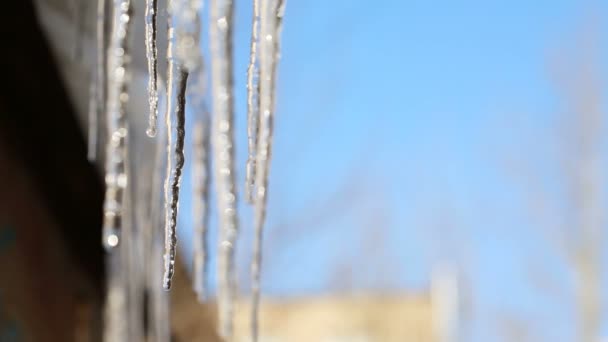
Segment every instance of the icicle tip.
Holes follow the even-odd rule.
[[[147,133],[148,137],[153,138],[156,136],[157,132],[155,127],[149,127],[146,131],[146,135]]]
[[[104,237],[103,241],[103,245],[106,251],[110,252],[118,246],[120,241],[118,234],[113,232]]]

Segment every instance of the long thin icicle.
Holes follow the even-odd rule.
[[[157,46],[157,0],[146,0],[145,19],[145,42],[148,70],[148,90],[149,112],[149,119],[148,128],[146,132],[148,136],[152,137],[156,136],[158,112],[158,87],[157,83],[158,71]]]
[[[126,171],[126,156],[128,128],[126,117],[126,104],[129,98],[128,91],[130,75],[129,71],[130,63],[127,44],[131,21],[130,6],[130,0],[114,0],[114,20],[108,57],[108,77],[109,83],[107,108],[107,122],[108,140],[106,148],[106,164],[105,177],[106,189],[104,205],[103,240],[103,244],[108,250],[118,246],[120,239],[120,229],[122,225],[123,207],[124,196],[128,181]]]
[[[123,267],[123,258],[122,251],[119,249],[111,253],[107,254],[105,260],[107,277],[106,292],[106,296],[104,305],[103,342],[124,342],[128,341],[127,312],[127,293],[123,274],[125,271]]]
[[[146,244],[147,252],[147,271],[148,275],[146,280],[149,293],[149,298],[148,315],[149,319],[148,330],[149,342],[170,342],[170,324],[171,318],[169,314],[169,293],[165,291],[159,281],[163,276],[164,232],[163,232],[165,216],[163,210],[164,193],[162,190],[165,170],[166,144],[166,135],[162,134],[154,140],[155,146],[155,150],[154,165],[152,173],[152,180],[149,207],[149,211],[147,216],[149,240]],[[158,127],[161,132],[165,127],[161,120]]]
[[[260,17],[259,0],[253,0],[253,8],[252,31],[250,46],[250,57],[247,72],[247,123],[248,145],[248,157],[246,167],[245,194],[245,199],[253,205],[254,201],[256,158],[258,138],[257,136],[259,124],[259,78],[258,51],[257,47],[259,40],[259,25]]]
[[[255,232],[252,264],[251,268],[252,276],[252,295],[251,318],[252,340],[256,342],[258,338],[258,318],[260,291],[260,282],[262,255],[262,246],[263,230],[265,221],[268,189],[268,178],[272,145],[276,79],[276,72],[280,51],[280,36],[285,4],[283,0],[262,0],[261,13],[260,69],[260,107],[261,111],[257,157],[256,183],[257,191],[255,197],[254,228]]]
[[[175,270],[176,246],[177,241],[176,232],[180,185],[182,171],[184,164],[185,116],[185,96],[188,74],[175,58],[175,37],[173,24],[174,20],[170,15],[169,24],[169,43],[167,55],[168,61],[168,76],[166,121],[168,142],[167,147],[167,173],[165,183],[165,243],[163,288],[168,291],[171,286],[171,281]]]
[[[207,298],[208,248],[208,227],[209,187],[210,179],[209,175],[210,167],[209,153],[210,139],[210,123],[207,114],[202,112],[203,118],[194,126],[194,162],[193,171],[194,199],[193,203],[194,215],[194,289],[197,294],[199,301],[203,301]]]
[[[124,201],[123,221],[121,232],[121,244],[119,248],[122,259],[122,283],[125,288],[126,298],[126,313],[125,313],[128,341],[143,341],[144,328],[143,303],[144,303],[143,270],[141,266],[141,236],[138,231],[137,222],[137,214],[136,197],[134,197],[135,184],[130,182],[125,190]],[[137,170],[132,163],[133,159],[129,159],[129,150],[134,145],[130,145],[127,151],[126,173],[129,179],[133,179],[133,176]]]
[[[208,297],[208,277],[209,249],[208,236],[209,214],[209,196],[211,155],[210,148],[211,123],[204,97],[206,87],[203,68],[202,55],[201,60],[189,79],[188,97],[195,116],[193,147],[194,160],[192,178],[194,189],[193,211],[194,227],[193,289],[201,303]]]
[[[97,159],[97,152],[99,140],[99,119],[105,109],[106,69],[105,27],[106,19],[106,0],[97,0],[96,25],[96,57],[92,72],[91,90],[89,108],[88,141],[88,149],[87,156],[88,160],[92,162]]]
[[[194,131],[194,160],[193,173],[194,195],[194,244],[193,287],[200,301],[204,301],[207,295],[208,243],[207,239],[209,182],[210,153],[209,149],[210,141],[210,122],[204,99],[206,86],[202,55],[200,49],[200,35],[201,23],[199,14],[202,7],[202,0],[173,0],[171,3],[170,12],[176,21],[175,32],[177,43],[176,56],[180,64],[188,70],[189,74],[188,99],[196,117]]]
[[[218,261],[218,295],[219,329],[220,336],[227,341],[232,340],[233,330],[233,319],[235,288],[236,284],[235,273],[234,248],[238,233],[238,226],[237,205],[234,166],[234,147],[233,78],[232,36],[233,26],[233,2],[229,0],[210,0],[210,11],[211,21],[210,25],[211,69],[213,109],[212,140],[214,155],[215,178],[217,182],[217,193],[220,229],[220,241]]]
[[[77,61],[82,59],[83,51],[83,46],[85,33],[86,13],[88,9],[87,6],[90,2],[87,0],[72,0],[71,5],[73,13],[74,35],[73,47],[72,54],[73,59]]]
[[[151,293],[152,306],[150,304],[150,323],[153,337],[149,342],[167,342],[171,341],[171,322],[170,293],[164,290],[157,280],[162,276],[162,268],[160,263],[152,263],[153,269],[151,275],[154,281]],[[156,241],[152,248],[152,261],[160,260],[163,254],[163,243],[162,237]]]
[[[90,85],[89,103],[88,114],[88,133],[87,154],[87,158],[90,162],[94,162],[97,157],[98,134],[99,124],[98,120],[99,114],[99,109],[98,109],[100,105],[97,101],[98,84],[97,80],[97,76],[95,70],[91,73],[92,79]]]

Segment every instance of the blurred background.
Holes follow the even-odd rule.
[[[608,167],[607,153],[608,2],[564,0],[510,1],[358,1],[288,0],[282,42],[262,279],[261,337],[263,341],[551,341],[608,342],[607,251]],[[22,209],[27,217],[36,196],[15,205],[16,179],[23,169],[37,169],[23,153],[41,153],[26,133],[36,135],[42,145],[62,131],[36,133],[38,123],[12,117],[22,107],[3,105],[1,126],[6,158],[0,163],[3,205]],[[247,156],[246,125],[246,77],[251,29],[251,2],[236,0],[234,53],[238,179],[241,197]],[[20,234],[14,209],[0,212],[0,279],[13,278],[7,269],[21,253],[31,255],[30,242],[19,243],[19,236],[40,236],[38,225],[26,219],[30,234]],[[191,165],[186,161],[179,220],[179,245],[186,278],[191,264],[193,227]],[[64,32],[49,38],[69,93],[75,105],[72,134],[86,126],[86,88],[78,95],[74,62],[60,52],[57,36],[70,37]],[[238,244],[238,277],[243,301],[249,296],[249,268],[252,240],[252,209],[240,204],[241,235]],[[56,284],[67,298],[94,298],[92,308],[99,305],[100,250],[95,260],[75,268],[84,285],[73,291]],[[0,341],[19,341],[28,327],[11,313],[18,304],[6,305],[0,284]],[[48,17],[65,15],[59,0],[39,0],[37,10],[47,36],[58,23]],[[30,174],[40,189],[77,169],[57,167],[55,176]],[[245,311],[237,316],[237,341],[247,341],[248,318]],[[65,229],[66,250],[75,250],[80,243],[75,230]],[[191,326],[187,332],[176,331],[177,340],[203,340]],[[73,156],[74,165],[86,164],[83,144]],[[217,241],[215,207],[211,208],[212,241]],[[101,219],[93,212],[68,228]],[[32,271],[31,283],[55,277]],[[212,242],[211,283],[215,284],[215,246]],[[88,168],[89,181],[99,191],[94,168]],[[59,186],[55,196],[76,199]],[[47,147],[48,164],[54,164],[53,147]],[[34,261],[22,266],[37,270],[42,267]],[[81,70],[87,70],[86,45]],[[52,291],[39,284],[35,291]]]

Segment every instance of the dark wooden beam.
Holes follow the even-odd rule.
[[[102,297],[104,272],[101,238],[103,187],[101,180],[95,169],[86,159],[86,143],[77,123],[75,111],[70,102],[49,46],[38,23],[33,3],[26,0],[6,2],[0,12],[0,30],[2,37],[0,59],[1,88],[0,95],[0,143],[5,145],[10,154],[24,163],[27,175],[35,186],[43,202],[57,223],[58,231],[65,241],[70,256],[96,287],[98,296]],[[3,197],[12,195],[0,192]]]

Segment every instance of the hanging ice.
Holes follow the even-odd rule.
[[[175,21],[174,27],[176,40],[175,55],[182,65],[191,73],[200,68],[202,60],[199,44],[199,38],[201,27],[199,13],[202,7],[203,0],[171,0],[169,10]]]
[[[205,80],[203,66],[203,61],[199,45],[201,24],[199,15],[202,5],[202,0],[173,0],[170,4],[170,12],[175,20],[176,54],[176,59],[189,73],[188,97],[195,117],[194,136],[194,168],[193,172],[194,196],[194,244],[193,287],[200,301],[206,297],[207,267],[207,244],[208,198],[209,174],[209,140],[210,130],[209,118],[204,101],[205,87]]]
[[[204,115],[194,128],[194,164],[193,168],[194,201],[193,205],[194,213],[194,288],[200,301],[203,301],[207,297],[208,249],[207,230],[208,230],[209,176],[209,172],[210,162],[209,158],[210,132],[210,125],[208,117],[205,112],[200,114]]]
[[[168,291],[171,286],[171,280],[175,270],[176,246],[176,232],[180,184],[184,160],[185,118],[185,96],[188,74],[175,58],[175,37],[173,24],[174,20],[170,16],[169,23],[169,43],[167,55],[168,61],[168,80],[166,122],[167,128],[167,173],[165,183],[165,243],[163,288]]]
[[[121,245],[110,253],[107,254],[106,261],[107,278],[106,282],[107,290],[105,306],[104,334],[103,332],[104,341],[109,342],[125,342],[133,340],[132,329],[132,324],[135,317],[133,308],[130,300],[132,295],[131,279],[130,268],[131,270],[130,246],[132,229],[131,202],[128,187],[124,187],[121,223]],[[129,171],[128,164],[125,162],[125,174]]]
[[[154,342],[167,342],[171,341],[171,336],[170,293],[163,290],[162,286],[158,283],[158,279],[162,276],[162,268],[160,264],[152,263],[153,270],[150,275],[152,278],[152,285],[150,297],[151,298],[150,313],[150,326],[149,324],[150,334],[154,337],[149,341]],[[162,239],[156,241],[152,248],[152,260],[159,260],[163,253],[163,246]]]
[[[128,342],[127,312],[126,308],[127,304],[127,298],[126,287],[124,283],[122,259],[121,251],[118,250],[113,253],[106,254],[106,262],[107,284],[104,312],[103,342]]]
[[[153,137],[156,135],[157,128],[158,106],[158,99],[157,78],[158,72],[157,49],[157,0],[146,0],[145,19],[145,43],[148,71],[148,90],[149,112],[149,119],[148,128],[146,132],[148,136]]]
[[[126,143],[128,132],[125,107],[129,97],[128,90],[130,75],[129,70],[130,66],[127,43],[131,20],[130,13],[130,0],[114,0],[114,18],[108,58],[108,96],[106,108],[107,112],[107,136],[105,174],[106,191],[104,203],[103,244],[108,249],[112,249],[119,244],[122,222],[124,194],[127,186],[126,161]]]
[[[195,126],[194,124],[193,149],[194,159],[192,179],[194,187],[193,214],[194,230],[193,287],[200,302],[207,298],[208,272],[208,232],[209,210],[210,161],[210,137],[211,127],[209,115],[204,99],[205,89],[205,83],[202,56],[201,60],[191,74],[189,79],[188,96],[194,116]]]
[[[269,0],[261,0],[261,13],[260,70],[260,108],[261,114],[259,126],[256,177],[255,183],[256,187],[254,218],[254,240],[253,257],[251,270],[252,274],[252,296],[251,317],[252,341],[258,341],[258,312],[260,292],[260,278],[262,255],[261,245],[266,214],[268,179],[272,142],[276,79],[276,70],[278,63],[280,47],[280,35],[284,10],[284,0],[273,1]]]
[[[142,256],[141,253],[143,248],[140,231],[138,226],[137,213],[141,206],[136,204],[133,190],[140,184],[136,184],[130,183],[125,190],[124,203],[123,223],[121,231],[121,244],[119,248],[122,259],[121,269],[123,286],[125,287],[126,299],[126,313],[128,341],[143,341],[144,327],[144,313],[143,309],[144,305],[144,269],[141,265]],[[133,179],[133,175],[138,173],[132,162],[135,158],[127,158],[126,171],[129,179]]]
[[[87,6],[90,2],[87,0],[71,0],[71,6],[74,28],[72,58],[77,61],[82,58],[84,36],[86,19]]]
[[[97,0],[96,25],[96,48],[95,59],[91,75],[91,87],[89,103],[88,145],[87,159],[92,162],[97,159],[97,151],[99,139],[99,121],[100,117],[105,110],[106,68],[105,28],[106,18],[106,0]]]
[[[98,109],[100,105],[97,101],[98,84],[97,80],[97,76],[94,70],[91,74],[92,79],[91,81],[90,88],[88,116],[88,133],[87,154],[87,158],[90,162],[94,162],[97,157],[98,131],[99,123],[98,124],[99,109]]]
[[[211,70],[213,109],[212,138],[214,153],[214,160],[215,178],[217,182],[217,194],[220,230],[220,242],[218,260],[218,295],[219,329],[220,336],[226,340],[231,340],[233,328],[233,318],[235,287],[234,247],[238,232],[238,225],[234,168],[233,97],[233,79],[232,34],[233,4],[231,0],[211,0],[210,5],[210,24]]]
[[[169,65],[168,86],[167,128],[168,134],[168,173],[165,186],[165,192],[167,215],[165,226],[165,253],[164,257],[165,269],[163,280],[163,286],[166,290],[170,289],[172,275],[173,277],[176,251],[176,225],[179,195],[179,186],[184,160],[185,110],[185,94],[189,72],[196,69],[200,60],[200,55],[194,39],[198,37],[200,26],[198,19],[198,11],[201,5],[201,1],[189,0],[170,0],[168,4],[169,14],[169,35],[168,58]],[[175,132],[173,132],[172,123],[175,119]]]
[[[252,37],[251,35],[249,65],[247,71],[247,124],[248,146],[248,157],[246,167],[245,194],[245,198],[248,202],[253,204],[254,199],[255,177],[255,172],[256,166],[255,162],[257,149],[257,136],[259,124],[259,82],[258,51],[257,47],[259,38],[259,23],[260,17],[259,0],[253,0]]]
[[[105,306],[105,312],[106,316],[104,330],[104,340],[110,342],[143,341],[143,285],[141,275],[141,259],[137,252],[141,250],[138,245],[141,241],[137,234],[135,222],[135,205],[130,189],[125,189],[124,208],[121,233],[121,245],[106,257],[107,272],[108,276],[107,285],[108,291]],[[131,175],[131,170],[127,166],[127,172]]]
[[[146,168],[142,174],[145,179],[151,179],[151,182],[143,182],[149,186],[148,191],[142,198],[146,207],[145,215],[141,221],[145,223],[144,235],[145,243],[143,266],[145,266],[146,276],[145,280],[148,297],[147,313],[148,321],[146,332],[148,342],[170,342],[169,292],[165,291],[159,281],[163,276],[164,232],[163,233],[165,215],[163,209],[164,192],[162,191],[165,172],[166,143],[166,134],[160,134],[155,140],[148,139],[146,144],[154,144],[154,159],[153,165],[145,164]],[[161,119],[158,130],[164,132],[164,123]],[[163,108],[163,101],[165,97],[160,96],[159,105]],[[151,165],[150,172],[146,172]],[[165,93],[161,90],[160,94]]]

